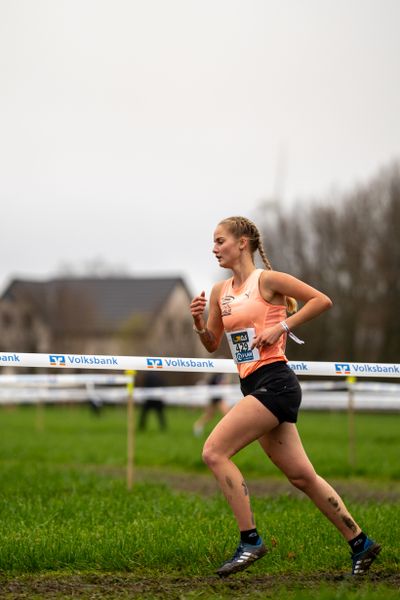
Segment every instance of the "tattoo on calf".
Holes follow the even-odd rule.
[[[340,508],[338,500],[333,497],[329,497],[328,500],[328,501],[337,512],[340,512]]]
[[[233,489],[234,486],[232,480],[228,477],[225,478],[227,484],[229,488]]]
[[[351,518],[344,516],[342,516],[342,519],[344,523],[347,527],[349,529],[355,533],[357,532],[357,527],[353,520]]]

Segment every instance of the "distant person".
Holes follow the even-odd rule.
[[[230,217],[221,221],[215,229],[213,252],[221,267],[231,270],[232,276],[215,284],[212,288],[207,321],[204,314],[207,302],[204,291],[192,300],[191,309],[195,329],[204,347],[210,352],[216,352],[225,331],[238,370],[243,397],[217,424],[204,444],[203,459],[215,476],[232,510],[240,532],[240,542],[235,554],[216,571],[222,577],[243,570],[266,554],[267,548],[257,530],[250,503],[248,489],[241,473],[231,459],[240,450],[257,439],[265,453],[286,476],[293,485],[303,491],[338,530],[350,546],[352,557],[352,575],[366,573],[382,547],[367,536],[353,518],[336,491],[316,473],[304,449],[296,427],[297,417],[301,399],[301,389],[295,373],[287,364],[285,349],[287,335],[299,343],[304,343],[292,333],[292,329],[316,317],[331,307],[332,302],[326,295],[289,274],[273,271],[265,252],[258,229],[254,223],[243,217]],[[257,250],[266,268],[256,269],[254,255]],[[297,300],[304,305],[297,311]]]
[[[153,411],[157,417],[160,430],[165,431],[167,428],[165,413],[165,405],[164,400],[157,395],[153,397],[151,396],[147,397],[143,402],[140,409],[138,428],[140,432],[146,430],[149,412]],[[159,388],[164,386],[164,380],[160,372],[154,371],[146,371],[143,380],[142,384],[144,388]]]
[[[94,383],[86,383],[86,387],[88,398],[89,405],[91,412],[97,416],[100,416],[102,410],[103,404],[102,400],[100,395],[96,389]]]
[[[213,395],[210,400],[205,410],[199,418],[195,422],[193,426],[193,432],[196,437],[200,436],[203,434],[205,426],[212,421],[218,411],[224,416],[229,410],[229,406],[222,395]],[[207,385],[214,386],[223,385],[226,379],[225,375],[221,373],[213,373]]]

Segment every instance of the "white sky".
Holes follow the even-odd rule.
[[[193,292],[208,289],[215,278],[221,275],[211,253],[214,226],[226,215],[241,214],[257,219],[257,206],[278,187],[285,207],[300,206],[309,198],[324,198],[332,188],[347,189],[370,178],[383,166],[400,156],[400,0],[0,0],[0,292],[12,277],[44,278],[54,276],[63,262],[78,268],[96,259],[124,267],[134,275],[183,275]]]

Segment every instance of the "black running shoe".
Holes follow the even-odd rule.
[[[368,538],[365,542],[363,550],[355,554],[351,554],[352,564],[352,575],[359,575],[367,573],[371,565],[381,551],[381,545]]]
[[[220,577],[225,577],[242,570],[244,570],[267,553],[267,549],[260,537],[259,544],[256,545],[240,543],[235,553],[232,558],[225,562],[223,564],[216,572]]]

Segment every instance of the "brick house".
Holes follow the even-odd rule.
[[[193,330],[189,306],[192,297],[183,279],[179,277],[161,277],[125,278],[121,277],[93,278],[68,277],[42,281],[13,280],[4,291],[0,299],[0,351],[85,354],[95,354],[173,356],[206,356],[205,351]]]

